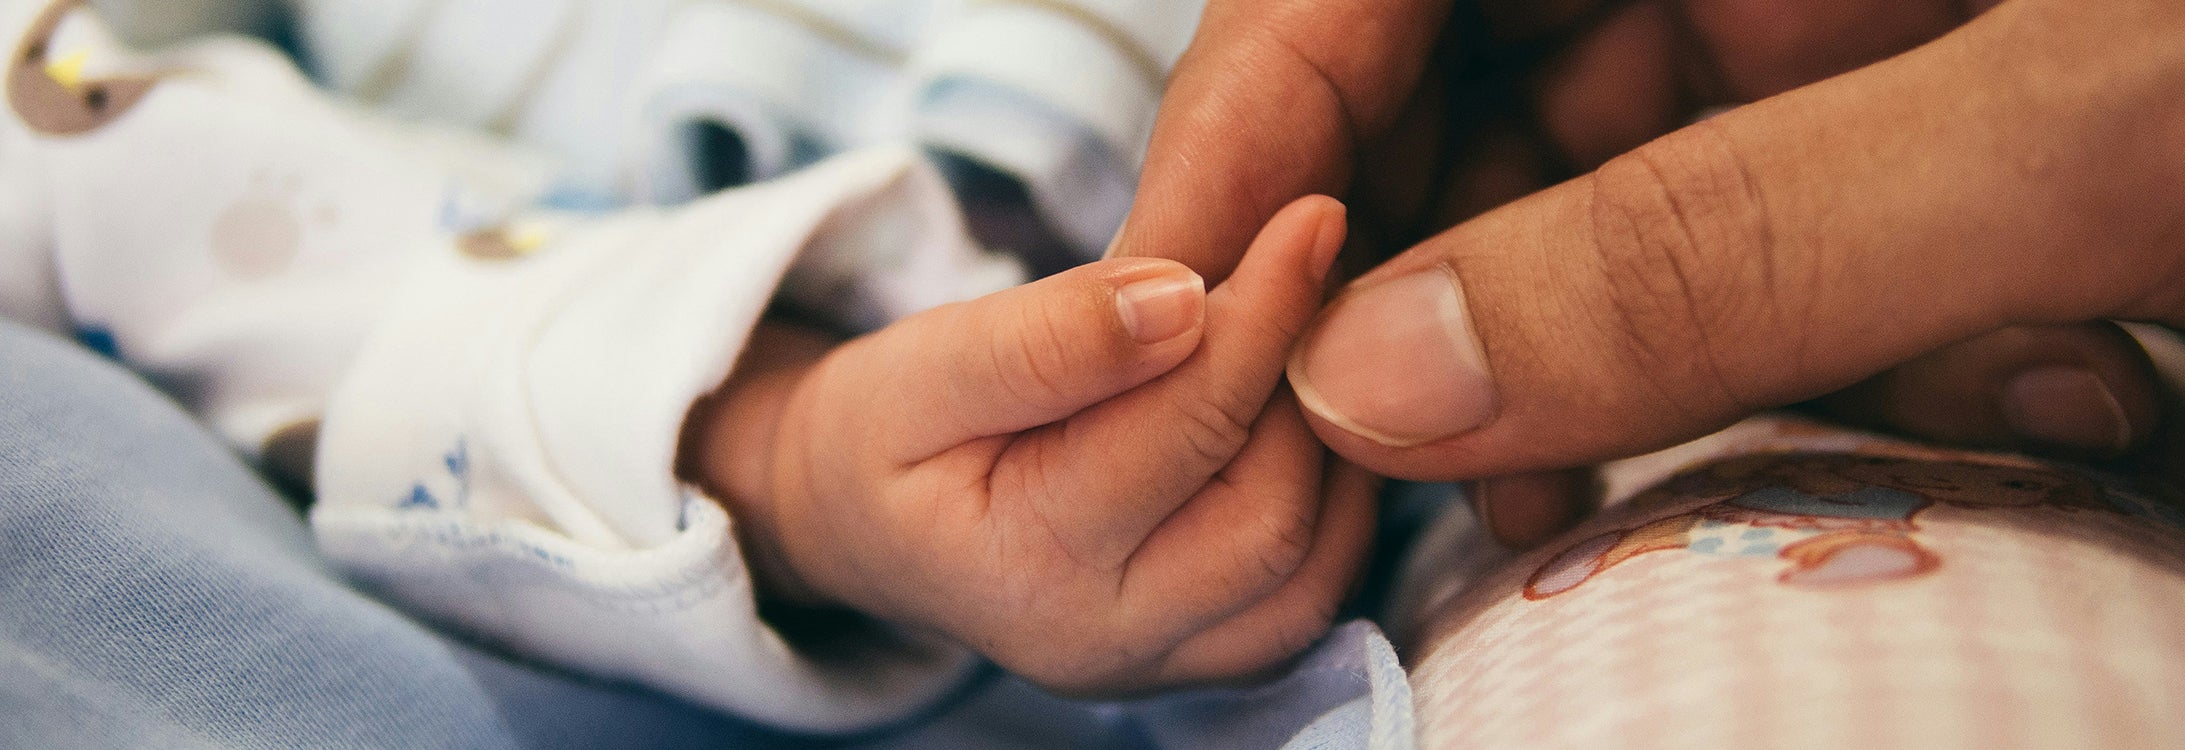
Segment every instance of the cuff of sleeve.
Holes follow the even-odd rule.
[[[1187,38],[1196,24],[1199,2],[1140,2],[1136,0],[994,0],[972,4],[940,24],[912,58],[909,67],[921,91],[959,79],[1020,92],[1088,126],[1135,175],[1167,76],[1183,47],[1175,40]]]
[[[368,589],[450,627],[483,635],[512,652],[600,677],[632,681],[776,727],[804,732],[851,732],[917,715],[974,674],[975,661],[956,645],[908,636],[889,638],[886,649],[859,649],[856,661],[819,658],[796,650],[758,616],[750,579],[724,513],[710,500],[693,494],[684,495],[684,526],[672,539],[644,549],[610,550],[577,542],[556,531],[524,520],[483,518],[462,508],[323,506],[312,514],[321,549]]]
[[[547,222],[510,231],[544,238],[542,247],[520,262],[446,256],[414,276],[334,397],[322,435],[314,524],[327,554],[396,602],[527,655],[606,677],[636,681],[776,726],[803,731],[848,731],[885,723],[922,709],[967,675],[972,659],[953,645],[908,641],[851,662],[811,659],[791,648],[757,616],[750,579],[721,508],[676,482],[672,469],[682,420],[695,399],[720,385],[791,259],[824,239],[831,223],[910,181],[934,179],[912,151],[891,149],[843,157],[781,181],[718,196],[670,214],[638,214],[578,229]]]
[[[1039,217],[1061,234],[1084,263],[1098,259],[1120,227],[1130,207],[1136,187],[1136,167],[1078,121],[1022,93],[973,80],[953,79],[932,84],[923,94],[912,123],[919,140],[928,147],[964,156],[1006,173],[1024,185]]]
[[[858,130],[882,121],[875,111],[893,77],[893,61],[901,54],[894,41],[876,37],[818,10],[791,3],[698,3],[677,10],[632,86],[640,106],[634,142],[636,189],[650,202],[669,204],[690,200],[720,186],[704,184],[694,170],[700,158],[689,137],[693,128],[710,123],[734,133],[745,147],[745,173],[751,181],[770,179],[802,165],[823,149],[874,140]]]

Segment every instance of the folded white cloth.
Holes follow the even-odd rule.
[[[528,653],[595,674],[636,680],[778,726],[823,730],[870,725],[914,712],[966,674],[968,655],[946,644],[905,640],[884,657],[845,665],[808,660],[759,623],[750,583],[721,505],[678,483],[672,472],[679,427],[693,400],[722,383],[777,279],[798,252],[832,253],[831,242],[868,239],[841,225],[905,205],[947,216],[952,206],[938,177],[907,151],[852,154],[781,181],[720,195],[671,214],[636,213],[594,225],[518,227],[545,235],[540,256],[516,266],[442,253],[414,272],[330,405],[321,442],[320,500],[312,515],[323,549],[395,601]]]
[[[0,0],[0,39],[9,42],[8,109],[0,130],[0,313],[76,333],[146,373],[246,452],[319,423],[314,524],[326,555],[405,608],[521,654],[607,678],[632,680],[787,729],[830,731],[872,726],[916,712],[965,676],[971,657],[955,646],[901,637],[849,659],[816,659],[792,649],[756,615],[750,581],[721,506],[677,481],[672,469],[681,422],[694,399],[721,384],[779,283],[855,320],[879,320],[1021,282],[1016,266],[972,244],[941,176],[911,147],[878,148],[840,156],[776,183],[718,194],[679,208],[586,218],[527,209],[559,171],[555,160],[466,136],[389,123],[327,100],[271,48],[222,39],[151,57],[130,52],[72,4]]]
[[[759,180],[778,175],[828,153],[880,143],[909,143],[962,154],[1022,181],[1038,211],[1086,259],[1104,249],[1126,212],[1164,78],[1194,31],[1202,2],[1156,0],[297,0],[307,43],[331,86],[398,113],[502,132],[566,159],[557,195],[570,206],[681,202],[721,186],[721,174]],[[743,164],[710,164],[701,136],[709,127],[735,137]]]

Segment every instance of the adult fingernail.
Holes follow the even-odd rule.
[[[1179,336],[1197,327],[1203,316],[1204,282],[1196,273],[1181,269],[1175,272],[1129,282],[1117,291],[1117,311],[1123,325],[1132,338],[1142,344],[1153,344]]]
[[[1312,255],[1313,269],[1317,279],[1324,280],[1331,270],[1347,236],[1347,205],[1329,198],[1326,203],[1332,204],[1317,231]]]
[[[2126,412],[2108,385],[2089,369],[2064,366],[2045,366],[2026,371],[2012,378],[2004,388],[2001,405],[2004,416],[2011,429],[2021,436],[2041,443],[2120,452],[2130,445],[2133,429]]]
[[[1290,363],[1288,376],[1302,404],[1320,417],[1356,435],[1390,447],[1413,447],[1471,431],[1491,420],[1498,407],[1498,397],[1467,307],[1461,283],[1446,264],[1346,293],[1324,312]]]

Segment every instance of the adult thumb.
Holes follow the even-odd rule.
[[[2185,6],[2151,0],[2088,6],[2047,0],[2008,2],[1941,40],[1897,58],[1699,123],[1612,161],[1598,171],[1448,230],[1354,283],[1319,319],[1291,362],[1290,377],[1322,440],[1365,468],[1404,478],[1457,479],[1578,465],[1653,450],[1707,433],[1754,411],[1829,393],[1938,347],[2008,325],[2128,317],[2174,320],[2175,268],[2185,194],[2174,179],[2185,162],[2174,84],[2185,62],[2174,41],[2185,27]]]

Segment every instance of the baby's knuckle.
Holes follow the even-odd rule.
[[[1052,318],[1044,313],[1033,313],[1023,324],[1024,335],[995,338],[994,366],[1003,374],[1002,381],[1006,397],[1033,404],[1050,404],[1065,397],[1076,365],[1070,346],[1056,335]]]
[[[1266,577],[1279,580],[1288,578],[1304,563],[1314,545],[1314,519],[1293,509],[1300,503],[1292,498],[1269,498],[1267,507],[1282,509],[1263,512],[1259,517],[1252,540],[1246,547]]]
[[[1214,465],[1225,465],[1241,450],[1251,434],[1251,416],[1238,414],[1220,404],[1207,402],[1195,402],[1176,411],[1184,417],[1182,436],[1195,456]]]

